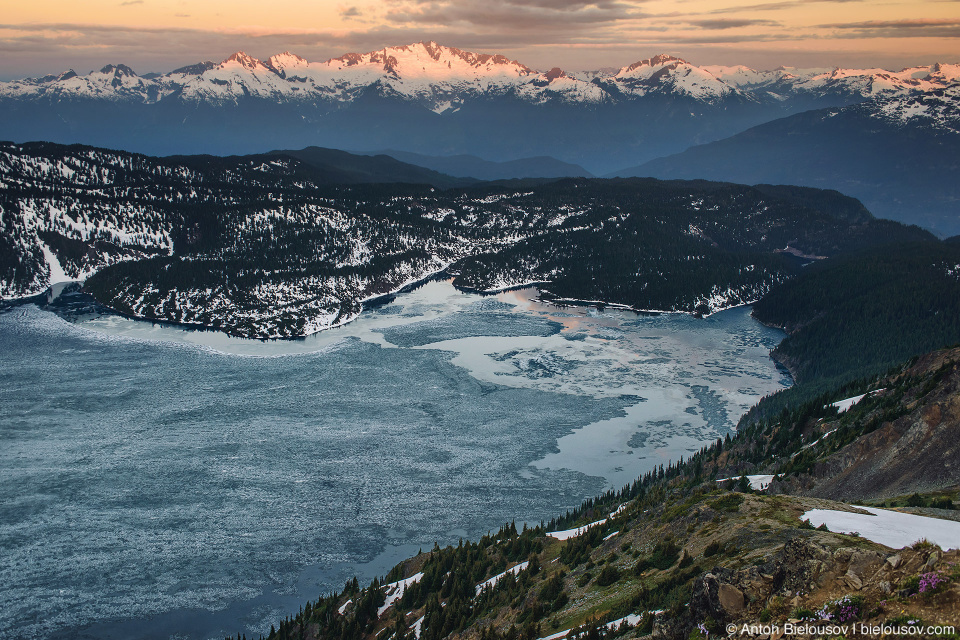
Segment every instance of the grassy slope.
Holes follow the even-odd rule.
[[[688,461],[648,475],[623,491],[608,493],[551,524],[556,529],[599,520],[621,505],[627,505],[617,516],[575,538],[557,542],[540,529],[518,532],[510,526],[480,541],[424,554],[399,565],[386,580],[390,582],[423,570],[425,578],[380,618],[372,614],[383,599],[379,584],[322,599],[282,625],[274,638],[325,638],[403,637],[422,616],[422,638],[537,638],[585,624],[585,630],[633,613],[645,615],[638,628],[626,631],[629,635],[674,638],[698,637],[698,624],[716,633],[727,624],[778,622],[805,616],[847,595],[853,598],[858,621],[897,623],[903,616],[960,625],[960,573],[955,568],[959,553],[943,554],[926,544],[903,550],[895,561],[893,552],[861,538],[812,529],[800,521],[801,513],[812,508],[853,509],[849,505],[810,497],[740,493],[719,488],[715,478],[750,472],[781,471],[801,478],[818,460],[858,441],[889,420],[923,410],[945,381],[944,371],[957,372],[960,349],[902,367],[894,378],[851,386],[783,413],[777,421],[760,421],[742,429],[736,437],[700,451]],[[473,586],[523,560],[533,566],[473,599]],[[824,405],[845,395],[868,390],[871,385],[887,389],[842,414]],[[935,571],[948,580],[935,595],[915,595],[918,575]],[[828,430],[835,433],[815,447],[804,448]],[[340,614],[335,612],[349,599],[353,603]]]

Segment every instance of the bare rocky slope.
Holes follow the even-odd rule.
[[[840,500],[883,500],[911,494],[956,493],[960,487],[960,348],[925,355],[904,371],[879,383],[880,388],[864,405],[877,404],[860,419],[868,422],[882,420],[875,430],[863,434],[848,444],[818,459],[807,472],[774,484],[774,490]],[[886,398],[897,397],[899,416],[883,421],[884,412],[890,411]],[[825,433],[835,427],[836,421],[826,420],[816,429]]]

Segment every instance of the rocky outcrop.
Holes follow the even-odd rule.
[[[860,621],[887,616],[883,603],[888,599],[898,598],[907,605],[905,609],[922,604],[905,585],[912,576],[935,571],[948,571],[957,561],[958,551],[946,553],[930,545],[919,545],[916,549],[908,548],[888,555],[876,550],[847,547],[832,548],[813,538],[797,537],[783,546],[766,564],[735,570],[717,567],[701,575],[695,582],[687,614],[681,619],[662,620],[655,629],[654,637],[685,638],[705,620],[720,628],[756,624],[762,617],[774,620],[778,617],[797,620],[792,616],[806,609],[816,619],[830,607],[823,605],[847,597],[860,596],[863,602],[877,605],[870,610],[866,605],[860,605],[856,617]],[[957,602],[960,589],[955,586],[938,594],[940,607]]]
[[[860,437],[817,463],[808,476],[783,487],[779,491],[844,501],[883,499],[915,493],[927,493],[960,487],[960,355],[960,347],[926,355],[904,373],[888,382],[892,386],[908,380],[916,381],[904,396],[898,411],[905,414],[882,422],[877,429]]]

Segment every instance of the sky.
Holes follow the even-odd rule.
[[[877,67],[895,69],[936,62],[960,62],[960,0],[612,0],[150,0],[0,0],[0,80],[36,76],[73,69],[82,74],[110,63],[125,63],[139,73],[162,72],[204,60],[220,61],[239,49],[262,59],[286,50],[316,62],[351,52],[363,52],[425,40],[482,53],[501,53],[539,70],[560,67],[570,71],[622,66],[661,53],[682,57],[696,64],[744,64],[761,70],[785,66],[812,67]]]

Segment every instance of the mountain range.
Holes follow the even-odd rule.
[[[960,65],[937,64],[894,71],[879,69],[783,69],[760,71],[741,66],[700,66],[663,54],[613,70],[592,72],[538,71],[501,55],[477,54],[427,41],[360,54],[351,53],[322,62],[311,62],[287,52],[260,61],[239,51],[221,62],[202,62],[162,74],[139,75],[121,63],[82,75],[71,70],[60,74],[0,83],[0,140],[78,142],[160,155],[192,153],[235,154],[314,145],[355,150],[395,149],[429,155],[473,154],[495,162],[548,155],[600,175],[736,134],[756,125],[810,109],[840,107],[877,98],[940,90],[960,80]]]

